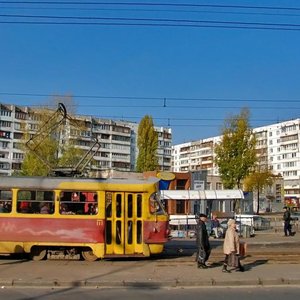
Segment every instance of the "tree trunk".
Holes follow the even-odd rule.
[[[259,206],[260,202],[259,198],[260,196],[260,192],[258,188],[257,193],[257,212],[256,213],[258,216],[259,212]]]

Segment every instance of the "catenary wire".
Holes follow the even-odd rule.
[[[153,7],[151,6],[174,7],[203,7],[220,8],[243,9],[248,9],[252,10],[252,9],[275,10],[285,10],[300,11],[299,7],[270,6],[248,5],[236,5],[214,4],[205,4],[183,3],[176,3],[154,2],[113,2],[91,1],[0,1],[0,4],[23,4],[38,5],[42,4],[47,5],[96,5],[107,6],[105,5],[114,6],[146,6]]]
[[[299,31],[300,28],[294,28],[272,27],[245,26],[223,25],[206,25],[200,24],[202,25],[190,24],[173,24],[141,23],[137,23],[103,22],[63,22],[31,21],[0,21],[0,24],[28,25],[73,25],[82,26],[80,25],[87,26],[128,26],[132,27],[136,26],[145,27],[174,27],[197,28],[212,28],[216,29],[220,28],[225,29],[237,29],[250,30],[248,29],[256,30],[260,30],[283,31]]]
[[[245,101],[254,102],[264,102],[279,103],[283,102],[288,103],[300,103],[300,99],[253,99],[231,98],[215,98],[217,97],[209,98],[197,98],[175,97],[156,97],[134,96],[116,96],[94,95],[75,95],[77,94],[71,95],[52,94],[46,93],[27,93],[5,92],[0,92],[0,95],[7,96],[13,96],[46,97],[67,97],[87,99],[95,99],[126,100],[150,100],[150,101],[154,100],[169,101],[169,100],[174,101],[186,101],[184,100],[193,101],[205,101],[228,102],[247,102]]]
[[[275,16],[296,17],[300,16],[300,13],[276,13],[254,12],[240,12],[228,11],[206,10],[191,10],[173,9],[175,10],[167,9],[133,9],[127,8],[129,9],[115,8],[93,8],[71,7],[31,7],[17,7],[7,6],[5,7],[1,7],[1,9],[12,10],[49,10],[54,11],[52,10],[60,11],[58,10],[67,11],[93,11],[93,12],[97,11],[108,12],[108,11],[113,12],[147,12],[177,13],[181,13],[204,14],[223,14],[230,15],[228,14],[237,15],[245,15],[252,16],[256,15],[263,16]]]
[[[277,26],[285,28],[290,27],[297,29],[300,29],[300,24],[282,23],[276,23],[254,22],[249,22],[227,21],[201,20],[178,19],[158,18],[136,18],[114,17],[99,17],[67,16],[33,15],[13,14],[0,14],[0,17],[5,18],[39,19],[62,20],[83,20],[87,21],[92,20],[113,21],[130,22],[128,21],[139,22],[168,22],[167,24],[163,23],[158,25],[168,25],[168,23],[180,23],[175,25],[179,25],[183,23],[184,25],[203,24],[229,25],[232,26],[265,26],[262,28],[274,28]],[[88,24],[96,24],[98,23],[92,22],[85,22]],[[82,24],[82,22],[78,22],[78,24]]]

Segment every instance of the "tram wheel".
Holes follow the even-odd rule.
[[[94,255],[92,250],[83,250],[82,249],[81,254],[84,260],[92,262],[97,260],[99,258],[95,255]]]
[[[43,247],[33,247],[31,250],[30,254],[30,258],[35,261],[39,261],[45,259],[47,254],[47,249]]]

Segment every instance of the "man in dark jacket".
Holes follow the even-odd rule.
[[[207,216],[204,214],[200,214],[196,229],[196,234],[197,254],[196,259],[198,268],[207,268],[206,262],[208,259],[210,255],[211,249],[209,241],[209,239],[206,227],[205,222],[207,222]]]
[[[290,220],[291,222],[291,217],[289,209],[286,206],[283,208],[284,210],[283,218],[284,222],[284,235],[287,236],[292,236],[291,227]]]

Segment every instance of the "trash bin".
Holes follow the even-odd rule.
[[[246,256],[247,248],[247,244],[245,242],[241,241],[239,247],[239,253],[241,257],[245,257]]]

